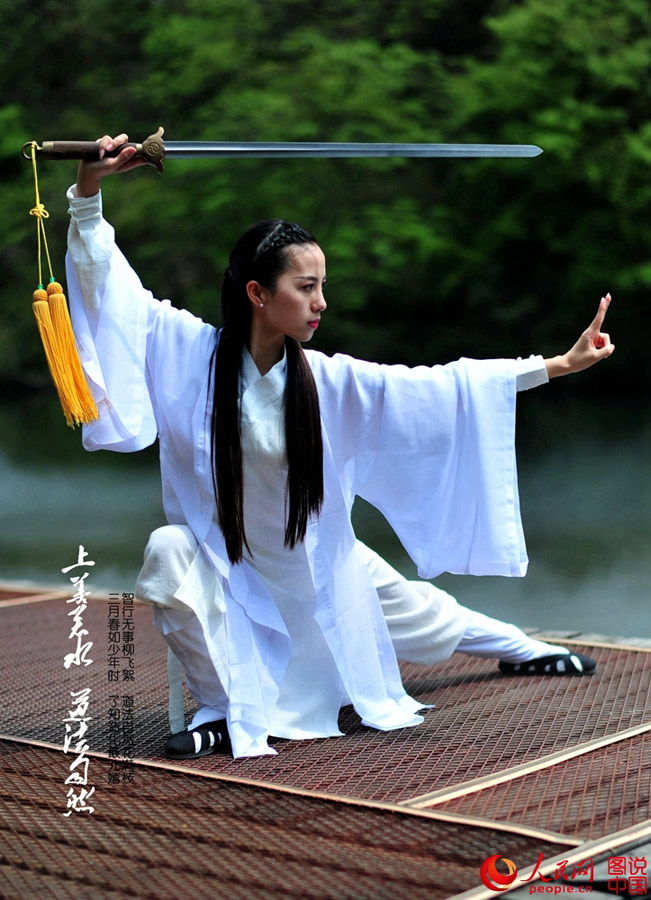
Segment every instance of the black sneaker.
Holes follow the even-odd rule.
[[[219,752],[224,753],[230,751],[230,741],[225,719],[206,723],[199,726],[176,733],[167,740],[164,750],[165,756],[175,759],[192,759]]]
[[[504,661],[500,661],[498,667],[503,674],[512,675],[577,675],[592,674],[596,668],[596,662],[590,657],[577,653],[568,652],[568,653],[545,656],[521,663],[511,663]]]

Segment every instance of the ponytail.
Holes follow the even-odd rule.
[[[222,287],[222,310],[223,324],[211,364],[213,403],[211,418],[211,455],[214,491],[216,495],[219,526],[224,536],[229,559],[232,565],[242,561],[245,549],[251,554],[246,537],[244,518],[244,492],[241,435],[240,382],[243,352],[251,330],[251,306],[245,286],[252,279],[273,291],[280,274],[288,268],[287,249],[293,245],[317,243],[312,235],[297,225],[276,220],[267,220],[251,227],[240,238],[233,249]],[[318,515],[323,501],[323,453],[318,394],[312,373],[300,343],[286,336],[287,376],[284,397],[285,432],[288,465],[285,546],[292,548],[304,540],[310,515]]]

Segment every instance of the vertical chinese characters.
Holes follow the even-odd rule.
[[[135,661],[134,593],[114,593],[109,596],[108,632],[108,665],[107,678],[109,683],[117,685],[123,683],[123,693],[115,693],[110,696],[109,717],[109,756],[113,761],[108,775],[109,784],[133,782],[134,778],[133,758],[134,754],[134,731],[133,727],[134,707],[134,696],[132,692],[135,681]]]
[[[95,786],[88,787],[88,772],[89,760],[86,754],[89,748],[86,736],[91,718],[89,711],[91,687],[84,687],[78,690],[70,690],[71,706],[64,721],[65,728],[64,753],[74,752],[76,756],[69,768],[70,773],[64,782],[79,787],[78,793],[71,785],[67,793],[67,810],[63,816],[69,816],[73,811],[93,813],[95,809],[86,802],[95,792]],[[83,623],[83,614],[87,606],[87,598],[91,592],[86,591],[85,584],[88,572],[71,576],[70,580],[75,589],[75,593],[66,603],[74,605],[67,615],[74,619],[68,638],[76,641],[75,650],[64,655],[64,668],[69,669],[72,665],[86,667],[93,662],[88,655],[93,645],[92,641],[84,640],[89,634]],[[94,566],[95,562],[87,559],[88,554],[80,544],[78,552],[77,562],[60,570],[65,574],[75,569]]]

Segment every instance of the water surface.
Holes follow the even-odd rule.
[[[649,475],[651,427],[648,416],[615,400],[593,403],[553,384],[519,398],[518,439],[521,504],[531,566],[525,579],[442,575],[437,582],[466,605],[522,625],[651,638],[651,492]],[[92,579],[97,587],[120,592],[132,589],[149,532],[164,522],[155,448],[137,454],[87,453],[81,449],[79,432],[67,429],[54,399],[37,402],[0,405],[0,580],[35,580],[64,588],[68,585],[60,570],[75,560],[79,544],[83,544],[96,564]],[[380,515],[365,504],[357,503],[354,516],[357,533],[409,577],[415,577],[415,568]]]

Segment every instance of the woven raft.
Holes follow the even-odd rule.
[[[496,854],[516,864],[515,890],[535,871],[551,878],[561,860],[577,863],[622,852],[650,837],[651,651],[643,642],[630,646],[586,635],[552,635],[597,658],[597,675],[581,678],[504,678],[492,662],[459,656],[435,668],[403,666],[405,688],[425,704],[434,703],[423,726],[383,734],[364,727],[350,707],[341,711],[342,738],[298,742],[276,741],[277,756],[241,760],[215,755],[179,764],[165,759],[161,751],[168,732],[165,648],[147,607],[135,604],[130,641],[118,672],[130,665],[128,681],[111,674],[111,597],[90,597],[82,621],[92,643],[92,665],[64,667],[64,657],[71,649],[70,594],[5,585],[0,594],[5,701],[1,711],[0,898],[54,898],[177,898],[186,892],[196,898],[373,900],[497,896],[479,878],[483,861]],[[93,811],[70,808],[67,798],[73,753],[63,749],[71,693],[89,688],[87,774]],[[186,695],[186,713],[192,713],[192,700]]]

